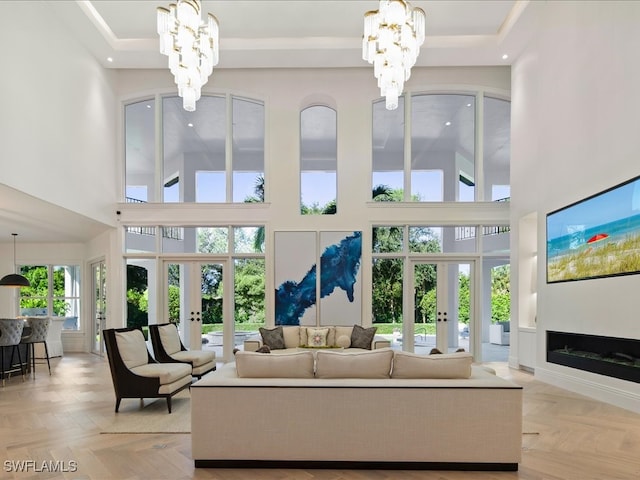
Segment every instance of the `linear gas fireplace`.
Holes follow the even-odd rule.
[[[640,340],[552,331],[547,331],[547,362],[566,366],[594,373],[640,383]]]

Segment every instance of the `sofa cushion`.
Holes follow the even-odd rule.
[[[307,328],[307,346],[316,347],[322,347],[328,345],[327,338],[329,332],[329,328]]]
[[[410,379],[445,379],[468,378],[471,376],[471,365],[473,361],[473,357],[470,353],[464,352],[447,354],[429,355],[422,355],[399,351],[394,351],[393,366],[391,374],[391,378]]]
[[[380,349],[368,352],[348,352],[342,353],[322,351],[318,351],[316,355],[316,378],[389,378],[392,364],[393,352],[391,349]]]
[[[312,352],[308,351],[289,353],[284,353],[277,355],[266,355],[254,352],[238,351],[235,356],[236,368],[238,377],[259,378],[313,378],[314,374],[314,357]]]
[[[340,335],[336,340],[336,346],[339,347],[345,348],[349,348],[351,344],[351,340],[350,335]]]
[[[371,349],[373,339],[377,330],[377,327],[364,328],[359,325],[354,325],[351,335],[351,348],[356,348]]]
[[[181,351],[181,347],[179,335],[177,330],[174,325],[164,325],[158,327],[158,331],[160,339],[162,346],[168,355],[171,355],[177,352]]]
[[[267,329],[260,326],[259,331],[262,337],[263,344],[269,346],[271,350],[281,349],[285,349],[285,344],[282,325],[271,329]]]
[[[284,342],[285,348],[289,349],[290,348],[297,348],[299,345],[299,331],[302,330],[302,327],[296,326],[282,326],[283,332]]]
[[[132,369],[148,363],[148,351],[144,337],[141,331],[137,329],[124,332],[116,332],[115,335],[116,341],[120,355],[125,365],[128,369]]]

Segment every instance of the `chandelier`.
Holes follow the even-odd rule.
[[[201,88],[207,81],[218,61],[218,20],[212,15],[207,13],[207,23],[203,22],[201,16],[201,2],[197,0],[178,0],[177,4],[170,4],[168,9],[161,7],[157,7],[157,29],[160,39],[160,53],[168,56],[168,64],[177,84],[179,96],[183,98],[183,108],[188,111],[195,111],[195,104],[201,95]]]
[[[363,59],[374,65],[374,74],[378,81],[378,86],[381,90],[381,94],[386,97],[386,108],[391,111],[398,107],[398,98],[402,93],[405,81],[409,79],[411,69],[415,64],[419,51],[419,47],[423,44],[425,37],[425,12],[419,8],[413,8],[406,0],[380,0],[379,10],[365,13],[364,20],[363,51]]]

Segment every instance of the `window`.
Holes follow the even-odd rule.
[[[337,173],[337,128],[336,111],[326,106],[311,106],[302,111],[300,117],[300,170],[301,196],[300,201],[302,214],[335,214],[337,210],[336,191]]]
[[[510,172],[510,102],[496,98],[484,97],[484,148],[485,196],[485,201],[500,201],[510,198],[509,176]]]
[[[400,97],[398,101],[398,108],[394,110],[387,110],[384,99],[373,103],[372,146],[372,158],[373,166],[372,171],[373,199],[382,192],[386,196],[392,196],[394,191],[401,194],[392,198],[397,201],[402,201],[402,193],[404,189],[404,97]]]
[[[125,197],[131,202],[198,203],[264,202],[264,106],[262,102],[230,96],[201,96],[196,112],[188,112],[183,109],[181,99],[176,96],[166,96],[130,104],[125,107],[125,172],[126,178]],[[156,149],[156,112],[157,107],[161,109],[161,159]],[[156,165],[159,161],[162,165],[161,179],[156,176]],[[227,145],[232,145],[231,152],[227,152]]]
[[[53,265],[38,265],[36,266],[24,266],[20,267],[20,273],[30,280],[31,286],[20,289],[20,314],[26,316],[48,316],[65,317],[62,329],[71,330],[80,330],[80,267],[76,265],[57,266]]]
[[[416,94],[400,100],[398,110],[386,111],[384,99],[373,102],[372,146],[372,178],[373,200],[379,200],[375,194],[384,188],[387,201],[424,202],[455,202],[498,201],[509,197],[510,101],[484,97],[481,93],[467,94]],[[483,133],[483,152],[476,152],[476,138],[481,126]],[[481,105],[483,114],[480,125],[476,124],[476,105]],[[482,168],[484,183],[481,190],[477,184],[478,168]],[[404,102],[410,102],[410,118],[405,122],[405,108],[409,108]],[[405,136],[410,136],[409,146],[405,145]]]

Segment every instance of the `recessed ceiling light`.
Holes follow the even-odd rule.
[[[188,123],[188,127],[193,127],[193,123]]]
[[[151,105],[149,104],[147,104],[146,107],[147,109],[151,109]]]
[[[445,124],[446,126],[450,126],[452,124],[450,123],[452,122],[449,121],[445,122]]]
[[[509,57],[508,54],[503,54],[502,57],[503,60],[509,59],[507,58]]]
[[[473,105],[470,103],[469,103],[465,106],[470,107]]]
[[[113,63],[113,58],[111,57],[107,57],[107,61],[111,63],[112,61]]]

